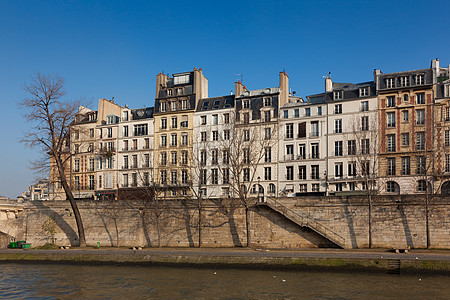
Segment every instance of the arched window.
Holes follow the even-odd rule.
[[[444,182],[441,188],[441,194],[450,195],[450,181],[445,181],[447,182]]]
[[[387,182],[386,183],[386,192],[389,193],[398,193],[400,192],[400,188],[397,182],[393,181],[389,181]]]
[[[257,187],[258,185],[256,184],[254,184],[251,190],[251,193],[254,194],[258,193]],[[262,185],[259,185],[259,193],[262,194],[264,193],[264,187],[263,189]]]
[[[269,191],[267,192],[271,193],[275,193],[276,192],[276,188],[274,184],[272,183],[270,184],[269,185]]]

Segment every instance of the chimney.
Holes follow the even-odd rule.
[[[373,75],[374,79],[375,87],[378,92],[379,86],[379,77],[383,74],[381,70],[375,69],[374,70]]]
[[[235,81],[235,96],[237,97],[241,95],[246,89],[244,85],[243,85],[241,81],[237,81],[236,83]]]
[[[330,71],[327,77],[326,75],[325,84],[325,92],[331,92],[333,89],[333,83],[331,77],[331,73]]]
[[[432,70],[433,68],[433,84],[436,83],[437,83],[437,79],[439,76],[440,69],[439,60],[437,57],[436,59],[432,60],[431,65]]]
[[[288,103],[289,93],[289,77],[285,71],[283,71],[279,73],[279,87],[281,91],[280,92],[280,98],[279,105],[280,107],[287,103]]]
[[[158,73],[157,75],[156,82],[156,97],[154,98],[159,98],[159,91],[160,91],[162,87],[166,87],[167,85],[168,77],[169,76],[162,73]]]

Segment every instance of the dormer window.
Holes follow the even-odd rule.
[[[420,74],[416,75],[416,80],[415,84],[418,85],[423,85],[424,83],[424,74]]]
[[[270,97],[268,98],[264,98],[264,106],[271,106],[271,98]]]
[[[174,95],[173,94],[173,90],[172,89],[168,89],[167,91],[167,95],[170,96]]]
[[[365,97],[369,95],[369,88],[367,87],[363,87],[359,89],[359,96],[361,97]]]
[[[118,117],[114,115],[108,115],[107,118],[107,124],[114,124],[118,123]]]
[[[187,75],[183,75],[179,76],[174,76],[174,83],[175,85],[180,84],[184,84],[189,83],[189,77],[191,76]]]
[[[333,94],[333,99],[335,100],[339,100],[343,99],[343,91],[341,90],[337,91],[334,91]]]
[[[161,102],[160,105],[160,110],[161,112],[165,112],[166,110],[166,102]]]
[[[182,109],[188,109],[188,100],[184,99],[183,101],[182,99]]]
[[[409,86],[409,76],[401,76],[399,80],[400,80],[400,86],[403,87]]]
[[[176,101],[172,101],[171,104],[171,110],[174,111],[177,109],[177,105]]]
[[[251,101],[247,100],[243,100],[243,108],[249,108],[250,107],[249,102]]]
[[[182,95],[183,93],[183,88],[178,88],[177,91],[177,95]]]
[[[122,114],[122,121],[128,121],[128,111],[124,111]]]
[[[394,88],[394,79],[392,78],[387,78],[386,81],[386,88]]]

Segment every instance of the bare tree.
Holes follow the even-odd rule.
[[[348,145],[348,155],[353,158],[353,167],[349,169],[357,179],[356,183],[361,183],[361,185],[355,184],[355,189],[359,189],[367,195],[368,207],[368,243],[369,248],[372,248],[372,221],[373,199],[379,193],[379,188],[377,179],[379,162],[378,157],[378,129],[376,115],[371,118],[370,114],[365,114],[354,118],[351,122],[350,134],[347,138]]]
[[[68,143],[70,140],[70,124],[74,119],[80,105],[79,101],[62,101],[64,94],[64,80],[60,77],[56,75],[49,75],[47,76],[37,73],[32,79],[24,88],[28,95],[19,105],[23,109],[25,119],[30,125],[30,130],[23,135],[22,142],[31,148],[36,148],[41,149],[44,158],[38,161],[34,162],[33,166],[36,171],[41,171],[48,170],[50,166],[49,158],[58,175],[67,198],[71,205],[75,218],[77,226],[80,247],[85,247],[86,243],[85,234],[82,219],[76,202],[67,179],[66,172],[67,164],[71,157],[70,152],[67,152]]]
[[[223,162],[223,168],[220,169],[223,178],[228,182],[230,197],[239,201],[245,210],[247,248],[251,245],[249,210],[253,203],[259,200],[251,196],[251,191],[255,184],[258,184],[257,189],[260,190],[258,174],[262,173],[261,168],[267,149],[270,149],[277,144],[277,123],[273,122],[262,122],[259,120],[251,123],[246,120],[238,121],[235,116],[231,116],[229,125],[224,127],[230,131],[228,139],[221,138],[221,149],[227,157]]]

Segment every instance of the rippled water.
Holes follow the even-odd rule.
[[[355,274],[291,271],[271,271],[231,269],[226,270],[156,267],[99,266],[0,264],[0,299],[14,298],[21,299],[91,299],[95,298],[104,299],[258,299],[448,299],[450,295],[450,277],[442,276],[426,276],[371,274]]]

